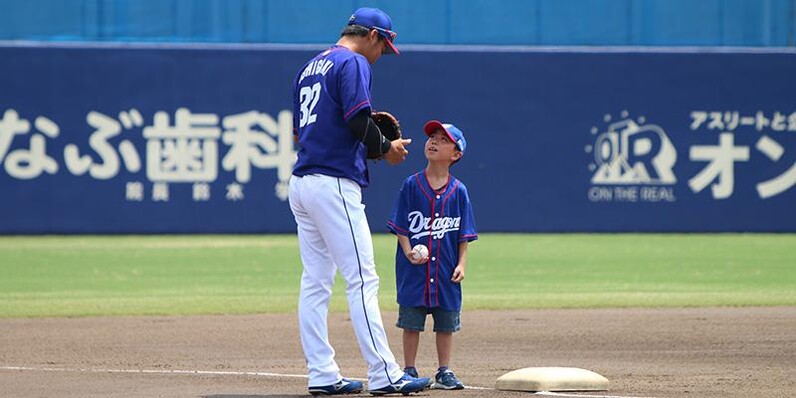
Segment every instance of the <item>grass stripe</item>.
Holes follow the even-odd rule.
[[[471,246],[464,289],[464,306],[469,309],[653,307],[738,306],[796,306],[796,234],[484,234]],[[0,236],[0,317],[30,317],[59,316],[284,313],[296,310],[301,265],[295,235],[195,236]],[[396,243],[393,235],[375,235],[374,243],[381,282],[380,302],[384,309],[395,310],[394,258]],[[347,311],[343,282],[338,277],[331,305],[333,311]]]

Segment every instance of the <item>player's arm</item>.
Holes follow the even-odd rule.
[[[390,165],[395,165],[404,161],[408,152],[404,147],[409,144],[412,140],[402,139],[391,141],[386,139],[370,117],[371,110],[369,94],[370,80],[370,68],[365,58],[360,56],[352,58],[343,64],[340,74],[340,91],[342,95],[341,102],[347,114],[357,112],[352,116],[346,116],[349,127],[359,139],[367,148],[369,153],[381,154]]]
[[[348,126],[356,137],[366,146],[368,153],[377,153],[384,154],[390,151],[392,144],[381,132],[370,116],[371,113],[370,108],[364,108],[358,112],[348,120]]]
[[[298,135],[299,133],[298,128],[300,124],[299,122],[300,114],[299,96],[298,81],[298,75],[293,82],[293,105],[292,103],[293,113],[292,117],[293,123],[293,127],[292,131],[293,135],[293,141],[295,145],[299,145],[299,139]]]
[[[469,241],[461,241],[459,244],[459,261],[453,273],[451,280],[455,283],[460,283],[465,277],[466,264],[467,254],[467,249],[469,245]]]

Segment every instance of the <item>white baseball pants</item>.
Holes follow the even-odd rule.
[[[342,378],[334,358],[335,352],[328,340],[327,314],[335,273],[339,270],[347,285],[346,289],[351,319],[362,355],[368,365],[368,389],[380,388],[398,381],[403,374],[389,347],[378,304],[377,296],[379,281],[375,268],[372,239],[365,213],[365,205],[361,203],[361,186],[348,179],[315,174],[302,177],[292,176],[289,185],[289,202],[298,227],[298,237],[301,257],[303,264],[298,311],[300,337],[308,368],[309,386],[323,386],[336,383]]]

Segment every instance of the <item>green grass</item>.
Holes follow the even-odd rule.
[[[465,309],[726,306],[765,306],[796,305],[796,234],[556,234],[484,234],[471,246],[464,290]],[[152,236],[0,237],[0,317],[15,317],[288,312],[295,311],[301,270],[296,237],[288,235],[268,236]],[[393,261],[396,240],[390,235],[376,235],[374,239],[381,282],[380,303],[387,310],[396,309]],[[333,311],[346,311],[344,284],[338,277],[332,302]]]

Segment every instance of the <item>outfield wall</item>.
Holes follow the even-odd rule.
[[[742,46],[793,47],[796,41],[796,0],[502,0],[498,1],[472,0],[338,0],[334,1],[300,0],[281,1],[267,0],[0,0],[0,40],[21,40],[143,42],[309,43],[324,43],[337,36],[353,11],[360,6],[380,7],[390,15],[400,44],[579,45],[712,46]]]
[[[583,231],[796,231],[796,51],[766,50],[568,48],[464,48],[407,46],[399,57],[383,57],[374,67],[373,95],[376,108],[392,110],[402,120],[406,135],[415,139],[408,162],[394,168],[378,162],[370,167],[373,183],[364,194],[372,229],[381,232],[403,177],[423,167],[421,125],[432,118],[455,123],[466,133],[468,153],[452,171],[469,186],[479,231],[554,232]],[[291,81],[296,71],[319,48],[272,46],[42,46],[17,44],[0,48],[0,233],[266,233],[295,231],[284,190],[295,155],[291,137]]]

